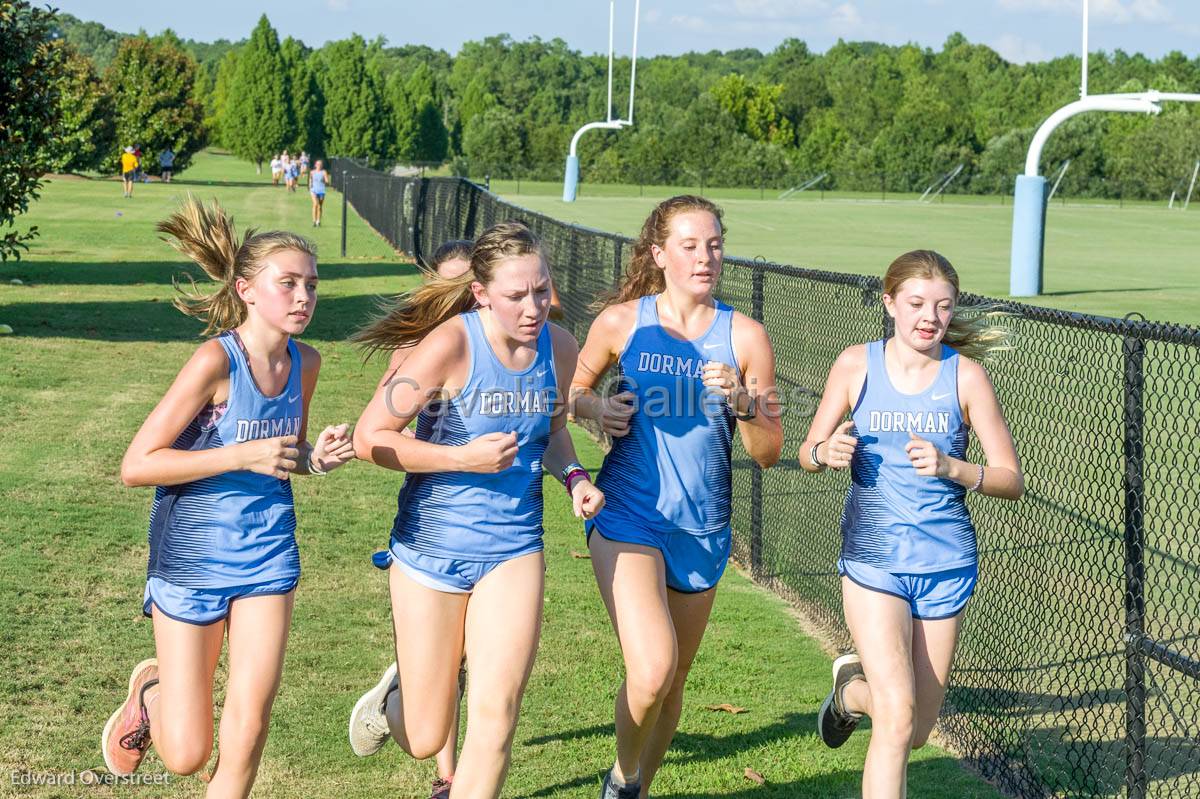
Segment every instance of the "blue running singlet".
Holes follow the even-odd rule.
[[[325,170],[317,170],[309,173],[309,189],[312,194],[324,195],[326,191],[326,174]]]
[[[178,485],[157,487],[150,520],[148,576],[187,588],[229,588],[300,576],[300,567],[291,481],[248,471],[233,471]],[[244,441],[299,434],[303,410],[301,379],[301,356],[296,344],[289,340],[290,371],[285,389],[275,397],[265,397],[255,383],[236,332],[229,331],[217,337],[229,361],[229,396],[225,405],[203,409],[171,446],[175,449],[195,451],[234,445]]]
[[[966,489],[952,480],[918,475],[904,450],[912,432],[936,445],[944,453],[959,460],[965,456],[969,430],[962,417],[957,385],[959,354],[944,344],[938,375],[931,386],[919,394],[904,394],[893,388],[884,360],[885,340],[867,343],[868,364],[865,383],[851,415],[859,441],[851,462],[852,481],[841,518],[843,541],[841,557],[895,573],[926,573],[944,571],[977,563],[975,531],[964,500]]]
[[[488,433],[516,432],[519,451],[511,467],[498,473],[437,472],[408,474],[398,496],[398,507],[391,535],[393,541],[426,555],[471,561],[504,560],[542,550],[542,457],[549,440],[551,419],[558,392],[549,324],[544,325],[537,339],[537,355],[527,369],[513,372],[500,362],[487,339],[478,310],[461,314],[468,335],[470,366],[465,385],[456,397],[431,403],[418,415],[416,438],[436,444],[459,446]]]
[[[718,361],[738,368],[732,344],[732,308],[718,302],[710,328],[696,340],[686,341],[673,337],[660,325],[655,296],[643,296],[637,304],[637,322],[618,360],[619,378],[618,390],[635,393],[635,409],[627,436],[615,438],[596,481],[607,502],[593,522],[600,530],[617,534],[629,530],[668,534],[712,535],[728,528],[732,516],[731,453],[734,419],[722,395],[703,386],[703,368],[708,361]]]

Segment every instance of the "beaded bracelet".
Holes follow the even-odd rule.
[[[977,480],[968,490],[976,492],[979,491],[982,485],[984,477],[984,466],[980,463],[978,466],[979,472]]]
[[[320,467],[318,463],[313,459],[311,451],[310,453],[307,462],[309,474],[313,476],[325,476],[328,472]]]

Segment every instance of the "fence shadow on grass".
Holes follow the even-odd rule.
[[[189,275],[202,284],[209,281],[199,267],[188,262],[150,261],[105,263],[60,261],[40,261],[28,259],[0,265],[0,284],[15,278],[22,280],[26,289],[47,285],[103,285],[120,286],[159,285],[170,286],[177,277],[184,282]],[[322,285],[346,279],[386,277],[406,278],[419,276],[420,272],[414,263],[359,263],[334,260],[325,261],[318,257],[318,270]],[[6,295],[0,293],[0,300],[6,299]]]
[[[202,323],[183,314],[167,300],[148,299],[139,301],[25,302],[0,306],[0,320],[13,328],[15,337],[38,338],[70,338],[116,342],[201,342]],[[327,298],[319,302],[316,315],[301,339],[308,342],[343,342],[378,310],[375,294]]]

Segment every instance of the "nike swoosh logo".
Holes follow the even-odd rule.
[[[543,377],[547,372],[549,368],[544,368],[538,371],[537,371],[535,377],[539,378]]]
[[[703,349],[712,349],[721,346],[720,343],[711,343],[703,345]]]
[[[931,395],[931,400],[936,401],[946,398],[950,396],[950,392],[947,392],[943,394],[935,394],[937,393]]]
[[[300,399],[301,395],[300,393],[293,395],[289,395],[287,399],[288,402],[294,402]]]

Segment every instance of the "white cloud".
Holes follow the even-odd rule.
[[[834,8],[830,21],[830,27],[836,32],[849,34],[858,31],[862,24],[862,18],[857,8],[850,2],[844,2]]]
[[[827,12],[830,6],[828,0],[735,0],[732,4],[734,13],[740,16],[773,20],[800,17],[809,17]],[[721,4],[723,10],[727,10],[727,6]]]
[[[712,26],[708,20],[702,17],[691,15],[673,15],[670,19],[670,24],[688,31],[695,32],[707,32],[712,30]]]
[[[1089,11],[1090,18],[1098,22],[1125,24],[1133,22],[1168,22],[1171,18],[1171,12],[1163,6],[1161,0],[1091,0]],[[1044,11],[1082,16],[1082,3],[1078,0],[998,0],[999,7],[1009,11]]]
[[[1003,34],[990,43],[991,47],[1007,61],[1018,64],[1045,61],[1052,57],[1040,45],[1012,34]]]

